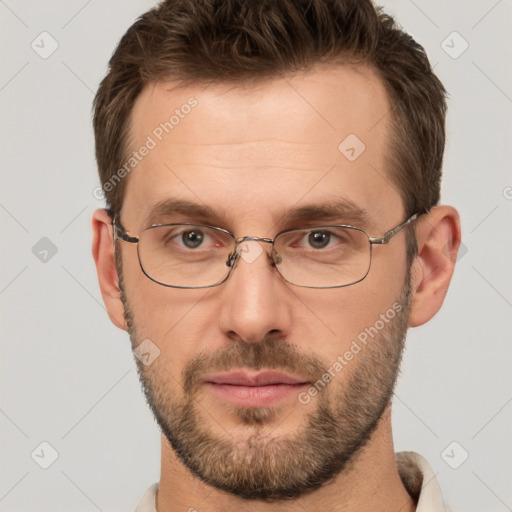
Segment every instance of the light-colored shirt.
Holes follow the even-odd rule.
[[[450,512],[449,508],[445,506],[439,485],[431,468],[427,461],[419,454],[412,452],[398,452],[396,456],[398,471],[405,488],[411,496],[417,503],[416,512]],[[156,500],[159,484],[155,483],[148,488],[134,512],[157,512],[156,505]]]

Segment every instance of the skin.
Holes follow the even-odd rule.
[[[191,85],[181,88],[162,83],[148,85],[137,99],[131,118],[130,148],[135,151],[161,122],[193,96],[199,103],[138,165],[129,176],[120,218],[128,233],[138,235],[145,227],[150,206],[171,196],[211,207],[221,218],[209,221],[240,236],[271,237],[290,226],[283,223],[284,213],[298,206],[326,204],[343,198],[368,211],[370,236],[380,236],[406,219],[402,201],[385,168],[385,160],[390,106],[382,82],[370,68],[320,67],[292,77],[243,86]],[[270,333],[277,333],[301,353],[313,355],[327,367],[349,348],[351,341],[390,307],[400,294],[407,274],[404,230],[387,245],[374,247],[371,270],[363,282],[344,288],[316,290],[291,286],[281,279],[264,256],[249,264],[241,260],[226,282],[215,288],[184,290],[163,287],[149,280],[139,268],[136,245],[118,242],[122,257],[125,292],[136,321],[137,338],[150,338],[161,350],[158,364],[165,369],[165,387],[175,396],[182,397],[182,369],[198,352],[216,353],[235,339],[258,345]],[[257,511],[325,510],[329,511],[414,510],[414,503],[399,480],[394,454],[389,406],[368,443],[354,455],[350,468],[336,475],[327,485],[292,500],[275,502],[247,501],[206,484],[183,465],[163,435],[161,477],[157,503],[158,511],[187,510],[191,507],[204,511],[246,510]],[[459,215],[451,206],[439,206],[413,223],[420,250],[411,267],[411,299],[408,325],[413,328],[430,320],[442,306],[453,271],[460,238]],[[110,219],[102,209],[93,213],[93,251],[102,295],[112,322],[121,329],[128,330],[118,283]],[[203,390],[199,391],[201,422],[218,437],[231,433],[243,444],[254,427],[243,425],[232,410]],[[261,430],[276,437],[292,437],[319,403],[313,399],[307,406],[287,398],[280,406],[276,421]],[[338,151],[338,144],[349,134],[356,134],[367,149],[352,163]],[[358,364],[357,358],[332,383],[341,390]],[[183,218],[184,222],[204,219]]]

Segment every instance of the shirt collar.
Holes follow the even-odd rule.
[[[440,488],[435,475],[425,458],[418,454],[413,452],[400,452],[396,454],[396,460],[399,474],[405,488],[417,504],[416,512],[449,512],[449,508],[445,506]]]
[[[412,452],[400,452],[396,454],[396,460],[399,474],[405,488],[417,504],[416,512],[449,512],[449,509],[445,506],[440,488],[435,475],[427,461],[419,454]],[[156,507],[156,500],[158,489],[158,483],[155,483],[149,487],[134,512],[157,512]]]

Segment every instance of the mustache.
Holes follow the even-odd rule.
[[[268,335],[261,342],[249,343],[242,340],[233,340],[225,347],[214,353],[201,353],[194,357],[184,368],[182,372],[182,381],[185,394],[192,395],[198,390],[206,373],[217,372],[223,372],[241,368],[246,368],[258,371],[263,368],[288,372],[302,377],[306,380],[316,382],[326,373],[327,369],[316,356],[301,353],[292,345],[280,336]]]

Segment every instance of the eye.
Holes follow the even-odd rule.
[[[198,226],[162,226],[153,230],[153,234],[160,237],[161,242],[158,244],[170,250],[175,250],[180,249],[184,251],[197,250],[206,250],[217,249],[223,246],[222,240],[217,233],[212,230]]]
[[[328,246],[331,240],[331,233],[327,231],[323,230],[316,230],[318,231],[313,231],[308,234],[307,239],[308,243],[312,248],[317,249],[322,249]]]
[[[349,245],[353,244],[353,240],[349,232],[343,228],[331,227],[328,229],[324,227],[300,231],[294,233],[293,231],[287,236],[288,240],[282,239],[290,248],[304,251],[315,252],[337,250],[345,250]]]
[[[199,247],[203,243],[205,236],[204,232],[196,229],[194,230],[183,231],[181,234],[181,241],[185,247],[192,249]]]

